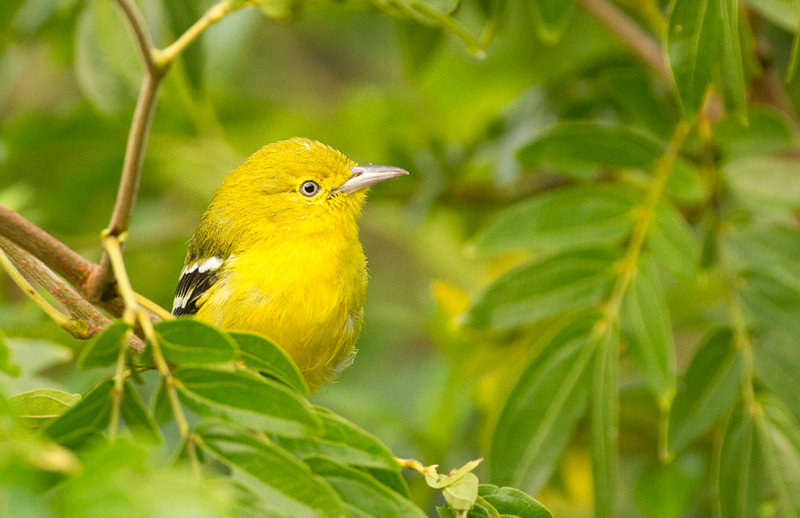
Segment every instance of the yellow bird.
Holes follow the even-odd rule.
[[[368,276],[365,257],[358,236],[357,219],[361,214],[368,186],[409,173],[401,168],[373,165],[359,166],[340,152],[319,142],[301,138],[294,138],[264,146],[227,176],[216,191],[192,238],[177,288],[172,311],[174,315],[195,314],[197,318],[228,330],[253,331],[269,337],[286,350],[298,366],[312,390],[331,378],[334,371],[352,361],[356,341],[361,329]]]

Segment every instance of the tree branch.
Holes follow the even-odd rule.
[[[139,54],[145,67],[146,71],[149,75],[161,75],[160,70],[155,60],[153,51],[154,47],[151,36],[141,13],[135,3],[130,0],[116,0],[126,19],[134,36]]]
[[[670,78],[670,74],[665,62],[661,46],[626,15],[605,0],[578,0],[578,2],[585,10],[605,24],[622,42],[628,46],[639,59],[654,70],[660,77]]]

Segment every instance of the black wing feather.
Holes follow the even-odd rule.
[[[199,268],[195,268],[191,271],[187,271],[181,275],[178,284],[175,295],[175,304],[171,313],[176,316],[196,314],[199,308],[198,299],[219,279],[220,268],[200,272]],[[186,299],[181,305],[177,303],[185,298]]]

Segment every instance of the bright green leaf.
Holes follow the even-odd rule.
[[[764,472],[763,460],[753,418],[746,409],[744,403],[739,403],[730,418],[723,437],[719,459],[717,479],[719,483],[719,503],[722,518],[746,518],[760,516],[759,510]]]
[[[273,511],[299,518],[340,517],[345,515],[344,505],[332,488],[323,480],[312,473],[307,466],[268,440],[256,438],[246,429],[234,424],[206,422],[196,426],[195,433],[200,437],[203,450],[232,469],[243,483],[261,497],[262,504]]]
[[[556,316],[566,312],[583,310],[597,303],[610,288],[615,276],[613,265],[618,256],[605,250],[585,250],[551,257],[521,266],[500,277],[478,296],[466,314],[464,322],[467,326],[479,329],[488,329],[504,330]]]
[[[549,44],[554,44],[559,40],[568,21],[573,5],[573,0],[536,0],[532,2],[532,9],[534,13],[535,24],[539,37],[545,42]]]
[[[524,370],[501,408],[491,441],[488,458],[490,479],[499,483],[525,487],[535,493],[546,483],[578,420],[584,412],[591,387],[591,361],[594,355],[594,346],[589,338],[597,318],[594,314],[573,322],[555,336]]]
[[[392,453],[375,437],[338,415],[327,409],[316,406],[314,410],[322,423],[324,432],[317,437],[301,438],[278,437],[274,440],[285,449],[302,458],[313,456],[320,456],[347,465],[382,469],[398,472],[400,468]]]
[[[699,264],[699,244],[687,222],[678,210],[666,200],[656,206],[655,216],[647,236],[647,245],[653,257],[659,266],[672,273],[688,278],[693,278],[696,274]]]
[[[5,336],[0,331],[0,371],[12,377],[17,377],[20,373],[20,367],[13,362],[12,355],[9,345]]]
[[[747,0],[747,4],[772,23],[785,30],[794,33],[798,28],[798,24],[800,21],[800,5],[794,0]]]
[[[733,343],[731,331],[727,330],[719,330],[706,339],[698,349],[690,363],[679,385],[671,408],[669,424],[669,449],[672,454],[677,454],[713,424],[736,401],[741,373],[741,359]]]
[[[727,102],[742,121],[747,121],[747,89],[745,83],[744,69],[741,44],[739,34],[739,0],[717,0],[719,7],[718,15],[721,19],[721,29],[722,33],[721,40],[720,66],[722,91]]]
[[[504,515],[517,516],[521,518],[553,518],[549,510],[536,500],[518,489],[507,487],[499,487],[487,484],[481,484],[479,487],[479,495],[487,502],[493,506],[496,510]]]
[[[779,398],[783,400],[792,411],[796,418],[800,419],[800,379],[797,375],[800,370],[800,349],[797,345],[797,338],[788,336],[783,333],[772,332],[760,336],[754,355],[757,377],[762,384]]]
[[[472,242],[471,247],[480,254],[485,254],[524,249],[542,252],[560,252],[577,248],[613,246],[622,242],[631,232],[634,221],[632,210],[638,200],[636,194],[622,186],[607,184],[596,184],[567,187],[549,191],[501,211],[479,232]]]
[[[323,477],[339,494],[343,500],[366,516],[386,516],[422,517],[426,515],[410,501],[383,485],[364,471],[342,465],[322,457],[313,457],[305,460],[314,473]]]
[[[760,272],[750,272],[745,275],[741,294],[746,308],[763,329],[772,329],[781,334],[795,338],[800,335],[800,290],[790,284],[783,282],[769,274]]]
[[[725,117],[714,129],[713,136],[716,145],[719,149],[725,162],[734,162],[745,158],[758,157],[772,153],[792,149],[794,145],[794,138],[790,124],[784,115],[776,110],[764,107],[754,107],[749,110],[748,123],[744,124],[735,117]]]
[[[757,418],[756,422],[767,471],[770,479],[770,488],[765,493],[777,495],[778,515],[795,518],[800,517],[800,425],[781,401],[771,395],[766,395],[761,400],[763,412],[763,418]]]
[[[154,327],[161,339],[160,345],[166,358],[171,362],[178,365],[217,363],[223,363],[234,360],[239,352],[238,347],[232,338],[208,324],[193,319],[183,318],[174,320],[166,320],[156,323]]]
[[[758,156],[740,160],[727,164],[722,170],[725,177],[742,200],[755,207],[764,204],[780,208],[800,209],[800,184],[797,180],[797,172],[800,168],[800,161],[795,157],[780,157]]]
[[[633,355],[649,386],[655,395],[665,401],[670,401],[675,390],[675,379],[676,375],[674,341],[670,317],[665,296],[655,268],[651,259],[644,257],[636,273],[632,278],[623,303],[621,319],[622,332],[629,338]]]
[[[723,41],[723,23],[721,13],[721,3],[729,0],[672,0],[669,12],[668,27],[665,44],[670,67],[677,89],[682,108],[688,120],[694,120],[702,104],[706,90],[712,80],[715,65],[718,61]]]
[[[237,342],[240,352],[240,356],[245,365],[269,375],[283,382],[293,388],[298,392],[304,395],[309,394],[309,389],[297,367],[285,351],[273,342],[258,334],[242,332],[231,332],[230,336]]]
[[[122,344],[121,341],[131,326],[125,322],[121,321],[115,321],[98,334],[87,344],[78,357],[78,367],[82,369],[87,369],[97,367],[104,367],[115,364]]]
[[[105,379],[93,388],[76,404],[47,426],[46,433],[57,442],[67,447],[74,448],[94,436],[104,431],[108,424],[112,405],[111,394],[114,384],[113,379]]]
[[[595,356],[592,382],[590,418],[591,416],[590,439],[595,500],[595,518],[611,518],[615,516],[618,471],[618,440],[619,418],[618,383],[619,357],[619,337],[616,330],[609,330],[600,341],[598,350]]]
[[[246,372],[231,372],[206,368],[182,368],[175,371],[174,376],[179,383],[177,387],[180,398],[190,408],[202,416],[209,417],[222,417],[250,427],[262,429],[272,433],[294,437],[304,437],[318,434],[320,424],[307,400],[276,381]]]
[[[12,413],[31,427],[37,428],[48,424],[74,406],[82,397],[78,394],[73,394],[51,389],[38,389],[10,397],[8,401]]]
[[[126,381],[124,385],[124,396],[120,410],[121,414],[127,425],[137,438],[143,439],[154,444],[159,444],[162,440],[162,436],[159,428],[154,418],[146,409],[138,393],[130,381]]]
[[[638,507],[647,518],[680,518],[686,515],[687,509],[694,495],[706,480],[707,462],[703,455],[697,452],[689,452],[678,457],[668,464],[658,464],[648,469],[638,478],[633,489],[633,499]]]

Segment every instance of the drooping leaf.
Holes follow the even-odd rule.
[[[618,439],[619,417],[618,383],[619,357],[619,337],[616,329],[607,330],[605,336],[600,340],[594,360],[592,387],[590,402],[591,406],[590,415],[591,419],[590,440],[594,488],[595,516],[599,518],[611,518],[615,516],[618,470]]]
[[[122,339],[131,327],[130,325],[122,321],[115,321],[94,337],[84,348],[78,358],[78,367],[82,369],[87,369],[97,367],[106,367],[115,363],[119,354]]]
[[[153,326],[161,339],[160,344],[166,358],[171,362],[178,365],[204,364],[211,363],[223,363],[234,360],[239,352],[236,342],[229,336],[210,325],[196,320],[185,319],[165,320],[157,323]]]
[[[488,458],[490,479],[499,483],[524,487],[535,493],[547,481],[579,418],[584,413],[591,388],[592,359],[595,351],[589,337],[597,319],[595,315],[590,315],[573,322],[556,335],[523,371],[502,407],[493,431]]]
[[[797,396],[800,392],[800,378],[796,375],[800,368],[800,347],[798,347],[796,338],[772,331],[759,336],[754,356],[757,378],[762,384],[785,403],[791,410],[796,418],[800,420],[800,400]]]
[[[472,328],[503,330],[531,323],[570,311],[578,311],[596,304],[613,283],[614,275],[613,265],[618,255],[604,250],[586,250],[554,256],[524,265],[509,272],[499,278],[477,297],[465,315],[464,324]]]
[[[753,417],[741,402],[735,409],[729,420],[722,442],[718,465],[719,501],[722,518],[758,517],[764,473],[763,459]]]
[[[20,419],[32,428],[36,428],[47,425],[75,405],[82,397],[78,394],[72,394],[52,389],[39,389],[19,394],[7,399],[13,415]]]
[[[532,4],[536,29],[539,36],[543,41],[549,44],[554,44],[559,40],[568,21],[573,7],[573,0],[535,0]]]
[[[518,158],[527,168],[548,167],[576,174],[581,177],[600,167],[649,169],[663,152],[664,145],[650,136],[626,127],[605,125],[593,122],[567,122],[560,124],[519,151]]]
[[[322,407],[317,406],[313,408],[323,424],[323,433],[316,437],[302,438],[292,438],[280,437],[275,439],[276,443],[292,453],[302,458],[314,456],[324,457],[346,465],[381,469],[399,472],[400,466],[392,454],[377,438],[329,410]]]
[[[726,117],[715,127],[713,132],[714,142],[721,152],[723,160],[727,162],[734,162],[742,159],[761,156],[780,151],[791,149],[794,145],[794,140],[791,128],[784,115],[776,110],[763,107],[754,107],[749,109],[749,114],[747,124],[743,124],[739,119],[732,117]]]
[[[385,486],[372,477],[366,472],[337,463],[323,457],[312,457],[305,460],[312,471],[326,480],[339,494],[343,501],[365,516],[396,516],[423,517],[426,515],[410,501]]]
[[[633,355],[650,388],[659,399],[670,400],[675,390],[676,376],[674,342],[670,317],[665,297],[652,260],[644,256],[636,273],[631,279],[628,290],[623,302],[621,321],[622,332],[629,338]]]
[[[647,236],[647,244],[652,256],[659,266],[672,273],[688,278],[693,278],[697,271],[699,264],[699,243],[685,219],[678,210],[667,201],[663,201],[657,205],[654,218]]]
[[[232,372],[199,367],[197,368],[182,368],[175,371],[174,376],[179,383],[177,387],[180,398],[188,407],[204,417],[220,417],[248,426],[265,430],[272,433],[294,437],[303,437],[317,435],[320,424],[307,400],[276,381],[246,372]]]
[[[679,518],[685,515],[693,496],[706,480],[707,462],[703,455],[697,452],[688,452],[667,464],[659,464],[648,469],[638,478],[633,489],[633,499],[639,509],[649,518]]]
[[[721,20],[721,38],[720,67],[722,92],[727,103],[742,121],[747,121],[747,102],[746,97],[747,91],[745,83],[744,69],[739,31],[739,0],[717,0],[719,8],[718,14],[711,13],[712,16],[718,16]]]
[[[104,431],[108,424],[112,405],[111,394],[114,384],[113,379],[105,379],[93,388],[76,404],[47,426],[45,432],[55,441],[65,446],[73,448]]]
[[[770,489],[768,493],[777,495],[778,516],[783,516],[795,518],[800,517],[800,425],[782,402],[773,396],[767,394],[759,399],[763,410],[763,418],[756,420],[761,447],[770,481]]]
[[[747,0],[748,6],[752,8],[772,23],[790,32],[795,32],[800,22],[800,6],[792,0]]]
[[[500,513],[504,515],[516,516],[522,518],[552,518],[550,511],[539,502],[525,493],[517,489],[509,487],[499,487],[488,484],[481,484],[478,491],[480,496]]]
[[[622,242],[631,232],[634,221],[632,210],[638,199],[635,193],[622,186],[607,184],[596,184],[567,187],[547,192],[499,212],[473,239],[471,247],[480,254],[491,254],[504,251],[525,249],[538,252],[562,252],[577,248],[613,246]]]
[[[130,430],[139,438],[154,444],[159,444],[162,440],[162,436],[159,428],[153,416],[149,413],[136,390],[130,381],[126,381],[124,385],[123,399],[120,410],[122,416]]]
[[[741,295],[747,310],[754,317],[759,325],[765,329],[772,329],[776,332],[792,337],[800,336],[800,319],[796,317],[800,314],[800,289],[764,272],[750,272],[745,275]]]
[[[273,342],[258,334],[242,332],[233,332],[229,335],[237,342],[241,358],[245,365],[269,375],[288,385],[301,394],[307,395],[309,390],[302,375],[286,352]]]
[[[727,164],[722,170],[730,185],[743,200],[754,206],[765,204],[775,207],[795,210],[800,208],[800,182],[796,181],[797,171],[800,166],[800,161],[795,157],[780,157],[758,156],[743,159]]]
[[[195,433],[200,437],[203,450],[233,470],[245,484],[261,497],[262,504],[272,511],[298,517],[340,517],[346,515],[344,504],[328,483],[320,477],[313,474],[307,466],[268,440],[255,438],[244,428],[227,423],[205,422],[196,426]]]
[[[723,41],[723,25],[721,13],[721,3],[729,0],[672,0],[669,12],[667,33],[665,43],[670,67],[676,86],[681,106],[687,118],[693,121],[701,107],[706,91],[712,80],[715,65],[718,61]]]
[[[680,382],[670,411],[668,445],[671,453],[677,454],[713,424],[736,401],[741,373],[741,359],[733,343],[732,333],[728,330],[719,330],[706,339],[696,352]]]

